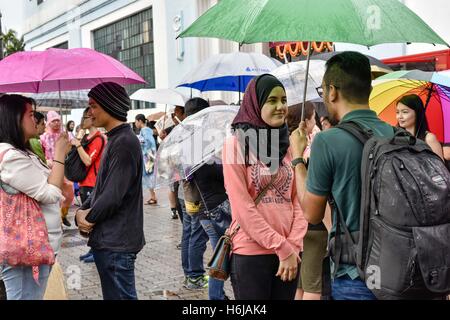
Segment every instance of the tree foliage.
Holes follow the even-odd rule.
[[[12,54],[16,52],[23,51],[25,50],[25,45],[23,36],[20,38],[17,37],[17,33],[14,29],[10,29],[5,33],[0,36],[3,42],[3,54],[5,57]]]

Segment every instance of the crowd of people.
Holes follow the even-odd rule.
[[[333,252],[332,238],[342,247],[337,251],[350,252],[350,243],[339,241],[342,226],[352,234],[361,230],[360,222],[362,184],[361,170],[363,147],[358,139],[339,127],[343,123],[353,123],[369,131],[373,136],[393,139],[397,134],[397,129],[380,120],[368,106],[371,87],[370,63],[366,56],[353,52],[343,52],[328,60],[323,84],[318,89],[328,113],[319,115],[313,103],[289,107],[283,84],[273,75],[265,74],[250,81],[238,113],[232,124],[232,136],[225,140],[221,158],[202,166],[185,180],[172,183],[168,193],[171,218],[182,223],[181,242],[179,246],[184,276],[183,286],[191,290],[208,288],[209,300],[227,300],[223,281],[208,276],[203,262],[208,240],[214,249],[224,233],[233,233],[230,277],[235,300],[319,300],[326,296],[326,272],[333,274],[328,298],[356,300],[377,298],[359,271],[356,263],[341,259],[340,252]],[[135,280],[135,259],[145,244],[143,206],[159,204],[155,190],[155,156],[160,143],[173,129],[187,118],[209,107],[209,103],[201,98],[192,98],[183,106],[177,106],[172,116],[174,126],[160,130],[142,114],[136,116],[134,126],[139,131],[137,135],[127,121],[130,99],[124,87],[109,81],[98,85],[88,92],[89,105],[83,113],[79,128],[70,120],[63,131],[60,115],[50,110],[46,116],[34,110],[35,101],[20,95],[7,94],[0,96],[0,175],[2,193],[22,193],[37,202],[47,225],[49,242],[57,259],[62,237],[62,225],[71,226],[67,213],[78,194],[82,204],[76,211],[74,222],[82,235],[88,238],[89,251],[79,258],[85,262],[95,262],[100,278],[104,299],[137,299]],[[416,94],[400,98],[397,104],[398,126],[425,143],[442,161],[450,161],[450,146],[441,145],[434,134],[429,131],[422,100]],[[53,266],[39,265],[39,278],[36,282],[33,266],[19,266],[2,263],[0,277],[5,285],[7,299],[42,299]],[[72,182],[65,178],[68,168],[65,161],[70,152],[76,153],[86,170],[82,180]],[[329,255],[334,263],[325,264]],[[436,298],[445,298],[445,290]],[[449,209],[448,199],[442,206]],[[253,133],[257,139],[247,139]]]

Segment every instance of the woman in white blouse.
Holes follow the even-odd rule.
[[[62,238],[62,233],[59,206],[59,202],[63,199],[61,191],[64,175],[64,160],[70,146],[67,134],[62,135],[57,141],[53,168],[51,170],[30,150],[29,139],[37,136],[37,128],[34,116],[33,105],[35,104],[33,100],[20,95],[2,95],[0,99],[0,155],[4,155],[0,165],[0,177],[2,184],[10,187],[25,194],[39,202],[45,218],[48,230],[50,244],[56,255],[59,251]],[[41,265],[39,269],[39,285],[34,281],[31,267],[11,267],[0,263],[1,277],[5,284],[8,300],[38,300],[43,298],[51,266]]]

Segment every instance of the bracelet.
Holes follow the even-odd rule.
[[[52,161],[60,164],[65,165],[65,163],[57,160],[54,160]]]

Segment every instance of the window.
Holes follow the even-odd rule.
[[[154,50],[152,16],[152,7],[119,21],[96,30],[93,34],[95,50],[109,55],[120,61],[140,75],[147,81],[148,85],[130,85],[126,87],[128,93],[131,94],[137,90],[144,87],[155,87],[154,64]],[[133,106],[138,109],[154,107],[154,104],[146,103],[133,103]]]
[[[66,49],[68,49],[68,43],[67,41],[62,43],[61,43],[57,45],[53,46],[53,48]]]

